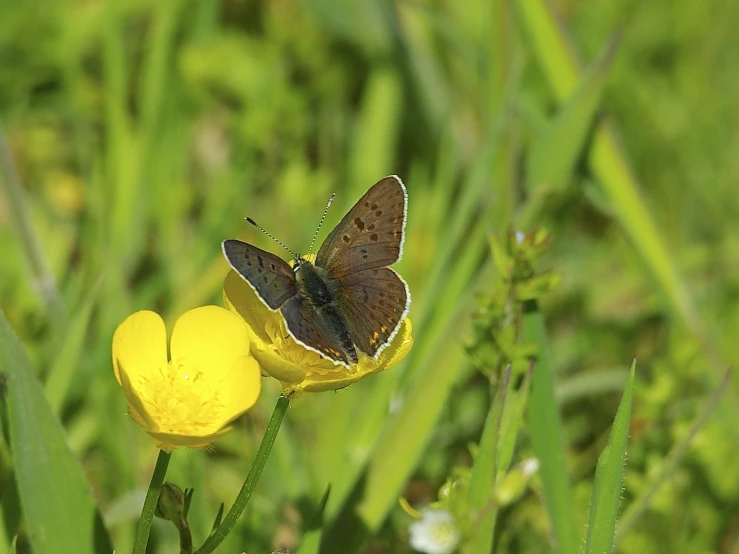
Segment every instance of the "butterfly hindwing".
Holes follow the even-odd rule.
[[[326,269],[331,277],[338,278],[349,274],[391,265],[401,258],[405,227],[407,196],[405,186],[397,176],[390,176],[381,180],[370,188],[351,209],[324,241],[317,255],[316,265]]]
[[[245,281],[250,284],[264,303],[272,310],[276,310],[297,293],[297,285],[291,266],[277,256],[241,241],[233,239],[229,239],[222,242],[223,252],[229,264]]]
[[[357,362],[356,353],[345,328],[337,328],[335,318],[331,312],[327,314],[313,306],[301,294],[288,300],[280,310],[292,337],[305,346],[334,361],[346,365]]]
[[[337,295],[339,300],[337,304],[346,323],[351,339],[358,348],[369,355],[375,357],[390,342],[397,332],[410,304],[410,297],[407,285],[399,275],[389,268],[379,268],[353,273],[337,280]]]

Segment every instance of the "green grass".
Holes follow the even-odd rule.
[[[739,215],[736,96],[739,10],[731,3],[585,3],[568,0],[473,1],[456,3],[344,1],[220,2],[117,0],[105,3],[38,0],[4,5],[0,24],[0,374],[3,393],[0,451],[0,551],[65,552],[132,551],[140,508],[158,455],[152,441],[129,417],[111,366],[111,336],[118,323],[138,308],[157,310],[170,327],[184,310],[208,303],[220,304],[227,267],[218,245],[235,236],[277,253],[277,247],[242,221],[247,214],[295,250],[305,251],[329,194],[338,193],[323,229],[330,229],[370,184],[391,173],[402,176],[410,195],[405,258],[395,267],[411,286],[415,347],[404,363],[345,389],[294,399],[248,507],[217,552],[269,552],[282,546],[302,552],[408,552],[409,516],[398,507],[401,496],[418,509],[436,500],[437,489],[451,477],[472,487],[455,509],[469,535],[463,552],[624,552],[739,552],[734,520],[739,481],[728,462],[739,454],[739,403],[732,374],[722,375],[739,357]],[[260,442],[280,389],[266,379],[260,401],[212,451],[175,451],[166,480],[194,489],[188,517],[196,545],[203,543],[222,502],[229,512]],[[495,500],[521,460],[539,457],[540,471],[507,506]],[[148,552],[177,552],[179,542],[174,526],[155,520]],[[537,237],[534,228],[547,230],[551,244],[517,243],[509,228]]]

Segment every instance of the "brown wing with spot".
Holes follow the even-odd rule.
[[[378,268],[351,274],[337,280],[338,286],[337,291],[340,301],[336,303],[344,317],[350,336],[356,347],[372,357],[392,339],[406,314],[410,303],[410,298],[406,284],[399,275],[389,268]]]
[[[367,191],[326,238],[317,255],[315,265],[325,268],[331,277],[338,278],[352,273],[389,266],[400,259],[405,229],[405,219],[407,196],[405,188],[401,180],[395,176],[389,176],[379,181]]]
[[[238,240],[229,239],[222,242],[223,253],[231,267],[246,281],[252,286],[260,297],[272,310],[276,310],[297,293],[297,285],[291,266],[275,255]]]

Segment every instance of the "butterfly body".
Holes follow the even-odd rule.
[[[262,302],[271,310],[279,310],[285,321],[287,331],[298,343],[335,363],[347,366],[358,363],[358,350],[376,359],[397,333],[410,305],[410,294],[404,280],[388,266],[399,260],[402,254],[406,217],[407,195],[402,181],[397,176],[389,176],[373,185],[335,227],[321,246],[314,262],[297,256],[293,267],[277,256],[244,242],[232,239],[222,242],[223,252],[230,265],[255,291]]]
[[[357,354],[349,334],[347,324],[335,303],[337,296],[337,286],[324,269],[315,266],[303,257],[296,265],[294,271],[298,288],[296,296],[299,302],[303,303],[313,308],[321,325],[337,338],[341,348],[338,354],[343,359],[352,363],[356,364],[358,360]]]

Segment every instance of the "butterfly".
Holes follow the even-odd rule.
[[[292,267],[280,257],[239,240],[231,239],[223,241],[222,249],[227,262],[251,287],[270,310],[279,311],[284,319],[287,331],[297,343],[338,364],[348,367],[359,362],[358,350],[376,360],[397,333],[410,308],[410,293],[406,283],[390,266],[402,258],[407,212],[407,191],[400,178],[393,175],[378,181],[361,197],[331,232],[320,247],[314,262],[291,252],[296,261]],[[252,219],[246,218],[249,222],[261,229]]]

